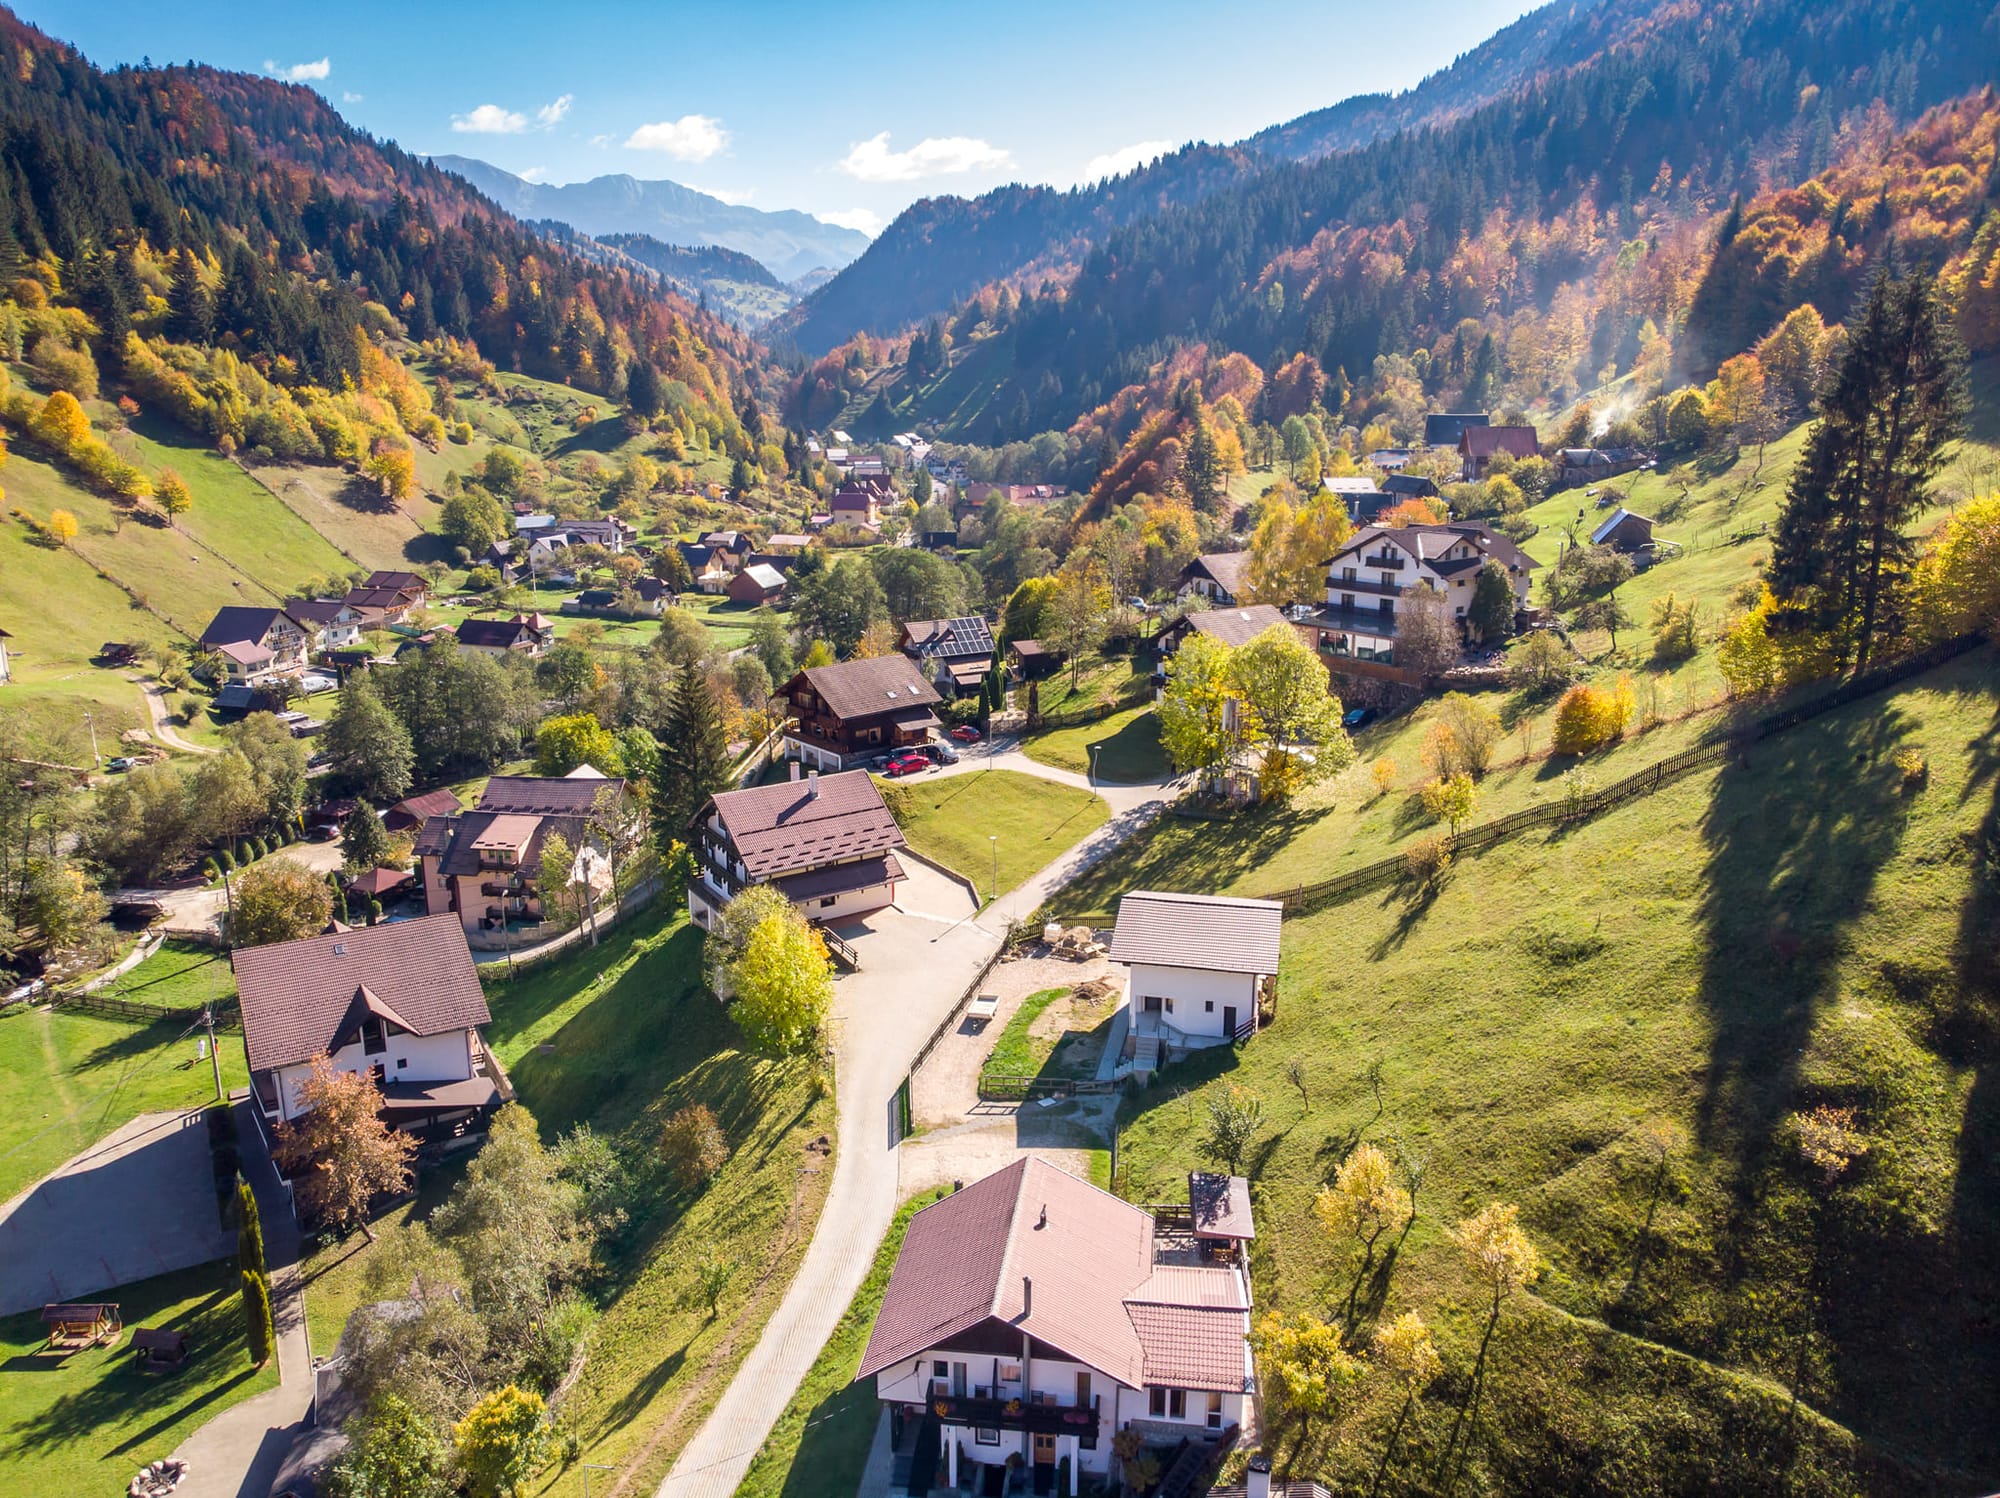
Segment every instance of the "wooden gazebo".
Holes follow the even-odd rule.
[[[41,1316],[48,1329],[48,1346],[55,1349],[74,1350],[115,1341],[122,1330],[120,1306],[114,1303],[45,1304]]]

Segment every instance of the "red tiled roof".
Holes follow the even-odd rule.
[[[349,891],[376,897],[407,884],[413,876],[407,871],[378,867],[358,875],[349,882]]]
[[[486,1024],[491,1019],[458,916],[447,912],[417,919],[238,950],[233,959],[240,997],[246,1045],[253,1071],[300,1063],[329,1048],[339,1035],[362,988],[406,1021],[405,1027],[420,1035],[440,1034]]]
[[[1473,458],[1491,457],[1504,452],[1523,459],[1535,456],[1538,451],[1538,441],[1533,426],[1469,426],[1463,432],[1460,439],[1461,451]]]
[[[775,885],[794,902],[840,895],[905,879],[905,871],[893,852],[886,853],[850,862],[831,865],[774,880]]]
[[[1143,1378],[1126,1382],[1163,1385],[1205,1391],[1240,1392],[1245,1385],[1247,1371],[1244,1336],[1245,1312],[1233,1310],[1133,1303],[1127,1308],[1143,1353]]]
[[[751,877],[759,880],[859,855],[881,853],[904,846],[904,839],[873,778],[863,770],[819,775],[815,795],[811,777],[717,794],[710,804]]]
[[[477,811],[514,814],[586,814],[595,806],[599,793],[608,787],[622,793],[625,785],[623,779],[571,776],[555,777],[495,776],[488,781],[475,807]]]
[[[439,788],[405,798],[391,806],[384,814],[384,822],[393,828],[408,825],[422,825],[434,817],[453,815],[462,809],[456,794],[448,788]]]

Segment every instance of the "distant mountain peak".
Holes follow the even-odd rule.
[[[591,236],[642,234],[664,244],[689,247],[718,246],[753,257],[782,282],[792,282],[816,270],[839,270],[867,249],[869,237],[859,231],[827,224],[800,210],[763,210],[728,202],[671,180],[638,178],[626,173],[606,174],[583,182],[558,185],[534,183],[478,159],[446,154],[430,157],[433,164],[462,177],[517,217],[529,220],[557,220]]]

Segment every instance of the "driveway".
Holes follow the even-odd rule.
[[[168,934],[181,933],[206,935],[218,932],[228,901],[224,887],[197,884],[126,891],[128,898],[153,901],[165,911],[163,928]],[[278,850],[268,857],[292,860],[323,876],[343,867],[338,839],[323,842],[301,841]]]
[[[234,1235],[222,1227],[214,1191],[207,1131],[199,1111],[142,1114],[0,1208],[0,1315],[90,1297],[140,1279],[212,1261],[233,1253]]]
[[[897,909],[835,928],[856,943],[863,967],[836,982],[838,1137],[835,1171],[822,1219],[796,1277],[761,1338],[659,1489],[661,1498],[729,1498],[866,1275],[906,1186],[892,1134],[891,1107],[918,1050],[998,948],[1014,921],[1039,908],[1056,888],[1158,814],[1173,794],[1173,786],[1093,786],[1084,777],[1038,764],[1005,739],[940,772],[949,776],[999,767],[1098,791],[1111,806],[1113,816],[1103,828],[975,916],[964,888],[909,859],[912,876]],[[993,1169],[1007,1162],[1020,1146],[995,1136],[938,1159],[947,1171],[994,1154]],[[1065,1150],[1064,1167],[1081,1173],[1082,1152]]]

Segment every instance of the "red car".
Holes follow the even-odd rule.
[[[927,756],[919,753],[907,752],[898,755],[890,760],[882,772],[889,777],[896,778],[925,771],[931,769],[931,762]]]
[[[978,728],[970,725],[962,725],[949,731],[949,737],[961,743],[970,744],[980,741],[981,734]]]

